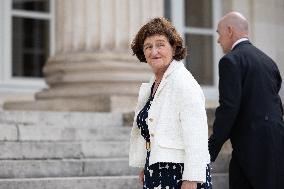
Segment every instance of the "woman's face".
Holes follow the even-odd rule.
[[[163,35],[154,35],[146,38],[144,42],[143,49],[144,54],[147,62],[151,67],[154,72],[154,73],[163,72],[167,69],[171,62],[172,62],[174,54],[174,50],[172,46],[170,44],[167,38]]]

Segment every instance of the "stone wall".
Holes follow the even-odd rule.
[[[273,0],[269,1],[265,0],[228,0],[222,0],[222,9],[223,15],[230,11],[238,11],[242,13],[248,20],[250,24],[250,39],[258,48],[262,50],[267,54],[273,59],[275,60],[280,70],[282,77],[284,77],[284,34],[284,12],[283,14],[284,6],[284,0]],[[283,86],[280,92],[282,99],[284,99],[284,91]]]

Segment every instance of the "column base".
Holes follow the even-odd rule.
[[[33,101],[26,101],[8,102],[4,103],[3,108],[5,110],[14,110],[37,111],[68,111],[91,112],[127,112],[134,111],[137,100],[137,96],[104,96],[98,95],[96,96],[80,98],[70,98],[48,99],[44,99]]]
[[[147,64],[139,63],[130,53],[102,52],[97,52],[85,53],[64,54],[56,55],[48,60],[44,68],[45,80],[49,87],[35,94],[35,101],[11,102],[4,103],[3,108],[7,110],[26,110],[59,111],[82,111],[105,112],[117,111],[124,112],[134,111],[140,86],[142,82],[148,82],[152,73]]]

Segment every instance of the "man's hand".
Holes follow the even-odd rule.
[[[197,187],[197,182],[193,181],[183,181],[182,184],[181,189],[196,189]]]
[[[139,174],[139,183],[143,185],[144,183],[144,169],[142,169]]]

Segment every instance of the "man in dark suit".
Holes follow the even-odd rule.
[[[284,189],[284,125],[282,120],[283,112],[281,100],[278,94],[281,86],[281,77],[277,66],[271,58],[251,44],[248,38],[248,22],[240,13],[232,12],[224,16],[219,22],[217,31],[219,35],[218,42],[221,46],[225,54],[221,59],[219,63],[219,106],[216,110],[213,128],[213,133],[210,137],[209,142],[209,149],[211,157],[211,161],[214,162],[222,146],[226,140],[230,139],[233,148],[229,171],[229,179],[230,189]]]

